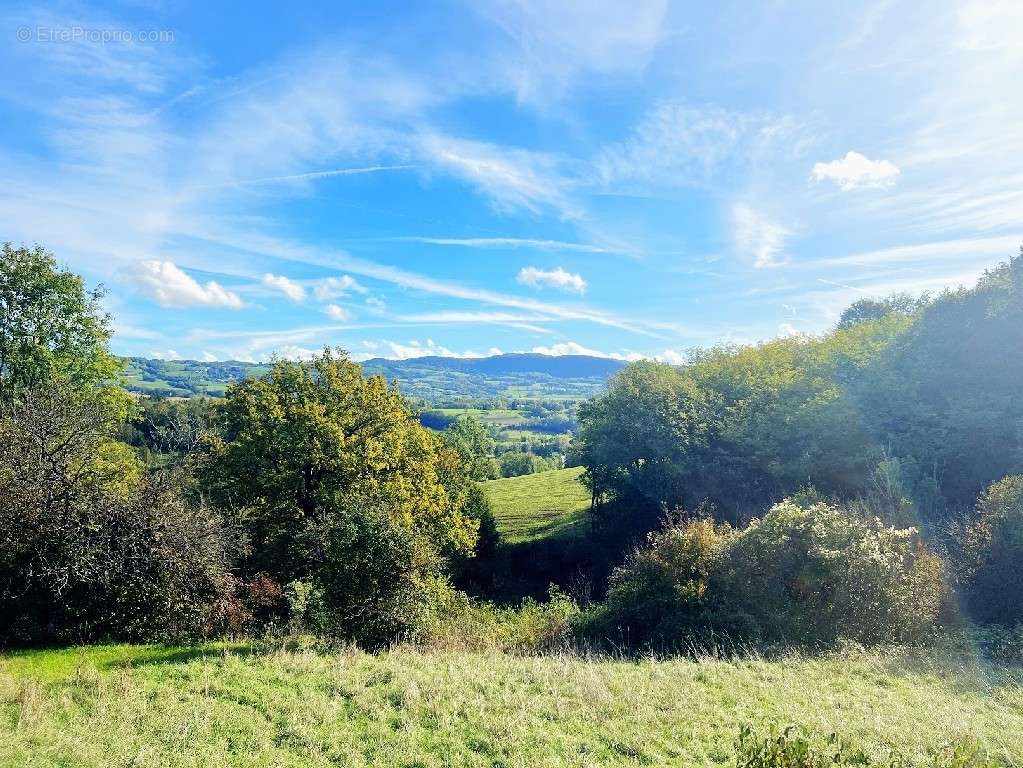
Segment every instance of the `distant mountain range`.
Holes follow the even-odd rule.
[[[392,371],[401,373],[427,369],[499,376],[519,374],[543,374],[558,378],[608,378],[624,366],[623,362],[607,358],[582,355],[553,356],[533,353],[512,353],[479,358],[461,358],[430,356],[398,360],[379,358],[369,359],[362,363],[365,372],[374,374]]]
[[[382,375],[389,380],[396,380],[404,394],[433,405],[441,405],[455,400],[489,398],[545,399],[582,399],[590,396],[626,364],[618,360],[582,355],[553,356],[530,353],[516,353],[480,358],[460,358],[431,356],[397,360],[374,358],[361,363],[367,375]],[[221,396],[229,384],[265,373],[269,365],[234,361],[207,362],[184,360],[158,360],[128,357],[127,383],[128,389],[151,395],[186,397],[196,395]]]

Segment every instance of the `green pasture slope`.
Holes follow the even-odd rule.
[[[525,420],[521,413],[513,409],[501,408],[488,409],[470,408],[430,408],[429,412],[453,418],[463,415],[470,415],[475,417],[485,424],[498,427],[520,424]]]
[[[1016,765],[1023,752],[1023,693],[1018,670],[982,668],[970,660],[938,661],[915,657],[858,654],[836,657],[726,660],[589,660],[568,654],[524,657],[503,654],[399,649],[374,655],[352,650],[333,653],[257,649],[237,644],[182,648],[115,646],[0,654],[0,766],[43,768],[75,767],[259,768],[502,766],[735,766],[733,742],[744,723],[765,730],[796,723],[822,734],[836,733],[887,767],[890,750],[897,750],[910,766],[931,765],[931,753],[961,736],[980,740],[1005,766]]]
[[[581,524],[590,503],[590,493],[581,482],[582,467],[558,470],[487,481],[485,486],[502,540],[512,544],[573,533]]]

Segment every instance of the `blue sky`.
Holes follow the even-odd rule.
[[[246,3],[227,13],[206,2],[156,2],[20,5],[0,11],[6,42],[0,50],[0,239],[46,245],[68,266],[108,288],[107,305],[116,318],[115,352],[200,359],[302,357],[327,344],[347,348],[356,358],[522,351],[577,352],[678,361],[688,348],[826,330],[856,298],[969,283],[1023,243],[1023,45],[1023,4],[1010,0],[842,3],[491,2],[487,3]]]

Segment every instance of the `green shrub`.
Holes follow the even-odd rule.
[[[317,622],[321,631],[333,638],[357,642],[368,647],[378,647],[415,638],[427,627],[450,588],[441,573],[442,560],[428,541],[398,521],[390,510],[353,504],[333,509],[312,535],[321,543],[319,547],[310,546],[316,553],[309,567],[316,592],[321,597],[323,609]]]
[[[520,654],[535,654],[566,649],[573,644],[573,626],[580,614],[579,606],[570,598],[552,587],[548,600],[542,602],[527,598],[516,608],[505,608],[475,600],[460,592],[452,591],[448,596],[428,632],[424,633],[422,640],[428,646],[449,649],[483,651],[497,650]]]
[[[324,608],[322,591],[310,581],[295,580],[285,586],[284,595],[288,605],[288,632],[294,635],[317,631],[323,625],[323,614]]]
[[[735,745],[737,768],[827,768],[831,766],[854,765],[870,765],[870,760],[862,751],[850,749],[833,734],[821,743],[815,744],[809,735],[797,728],[789,727],[780,732],[772,732],[765,736],[758,734],[747,726],[742,729]]]
[[[890,528],[877,519],[859,519],[834,506],[819,502],[805,507],[787,500],[775,505],[762,519],[754,520],[734,541],[723,564],[720,583],[725,604],[750,621],[749,625],[763,640],[831,643],[842,638],[870,644],[914,640],[938,620],[948,596],[940,560],[926,548],[916,529]]]
[[[515,477],[560,468],[556,464],[534,454],[525,452],[514,451],[503,454],[500,459],[500,473],[502,477]]]
[[[716,526],[711,520],[703,519],[690,522],[671,521],[663,528],[648,535],[646,546],[635,551],[625,565],[611,573],[606,601],[589,611],[583,621],[583,631],[585,635],[618,639],[630,646],[664,645],[686,636],[699,635],[714,620],[712,614],[718,596],[712,592],[711,578],[720,572],[722,559],[736,534],[727,526]]]
[[[969,605],[973,617],[980,621],[1009,626],[1023,622],[1023,475],[1007,476],[992,485],[982,493],[977,502],[975,522],[967,529],[963,546]]]
[[[914,529],[891,529],[879,521],[854,518],[842,509],[818,501],[804,506],[787,499],[740,531],[705,520],[671,521],[611,575],[607,602],[588,613],[582,625],[584,633],[633,646],[673,647],[723,636],[736,643],[833,643],[842,638],[868,644],[913,641],[936,623],[946,605],[947,593],[940,559],[928,551]]]
[[[106,639],[171,640],[198,636],[218,628],[220,608],[231,591],[229,542],[219,517],[203,506],[186,504],[175,477],[149,477],[128,445],[109,439],[120,412],[106,401],[107,392],[77,393],[60,384],[24,393],[20,401],[0,410],[0,642],[29,643]]]
[[[973,623],[962,623],[956,626],[945,627],[928,639],[927,649],[939,657],[969,659],[981,658],[987,663],[1001,667],[1023,667],[1023,624],[1008,626],[993,624],[982,625]]]

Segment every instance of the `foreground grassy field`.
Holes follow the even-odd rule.
[[[488,481],[485,485],[499,530],[504,540],[511,544],[569,533],[581,522],[590,502],[590,494],[580,481],[583,468],[577,467]]]
[[[951,667],[891,655],[773,661],[597,661],[568,656],[526,658],[497,654],[403,651],[372,655],[356,651],[328,654],[305,651],[256,651],[245,645],[210,645],[193,649],[120,646],[9,654],[0,657],[0,766],[503,766],[735,765],[732,744],[742,723],[774,727],[796,722],[824,733],[836,732],[881,757],[894,747],[916,764],[949,740],[966,735],[978,738],[1011,766],[1023,753],[1023,692],[1018,671],[983,669],[968,662]]]

